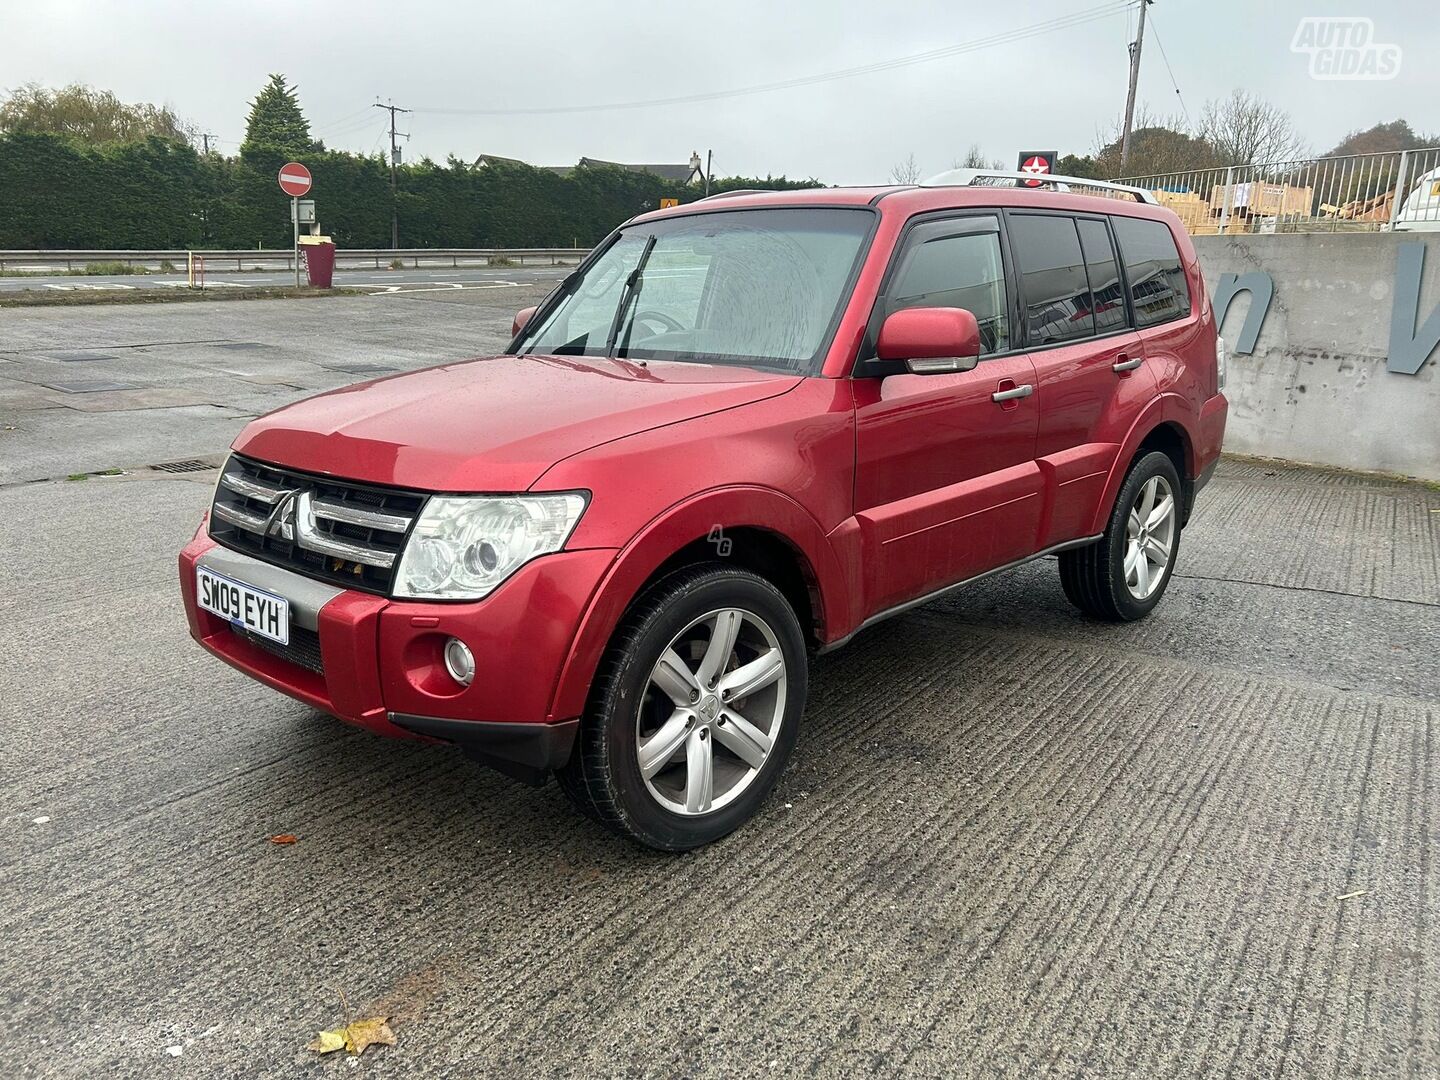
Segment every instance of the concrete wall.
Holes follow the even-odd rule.
[[[1194,240],[1210,295],[1216,296],[1222,273],[1268,272],[1274,283],[1273,298],[1252,355],[1231,355],[1227,393],[1231,406],[1225,442],[1226,450],[1352,468],[1391,471],[1440,481],[1440,348],[1434,349],[1415,375],[1387,370],[1400,245],[1422,243],[1427,247],[1417,320],[1422,327],[1440,302],[1440,233],[1324,234],[1198,236]],[[1236,344],[1254,297],[1242,291],[1231,303],[1221,331],[1227,343]]]

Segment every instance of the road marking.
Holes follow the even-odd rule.
[[[414,287],[406,287],[402,285],[380,285],[365,283],[354,283],[359,287],[367,287],[376,290],[372,295],[386,295],[440,292],[485,290],[490,289],[523,287],[524,283],[505,281],[497,282],[445,283],[434,285],[418,285]]]
[[[41,287],[62,291],[87,290],[95,291],[114,290],[134,290],[138,286],[118,283],[89,283],[61,284],[47,283]]]

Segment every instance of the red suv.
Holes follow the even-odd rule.
[[[537,308],[520,313],[508,352],[351,386],[285,407],[245,428],[219,478],[209,516],[179,559],[190,632],[207,650],[269,686],[378,734],[446,741],[515,777],[539,784],[551,771],[581,808],[611,828],[662,850],[688,849],[727,834],[755,812],[785,767],[806,702],[809,656],[844,644],[861,629],[982,576],[1057,552],[1064,593],[1085,613],[1106,620],[1138,620],[1159,603],[1175,563],[1184,524],[1220,453],[1226,411],[1223,352],[1192,245],[1176,216],[1127,188],[1086,195],[948,175],[921,187],[733,194],[634,218],[614,233]]]

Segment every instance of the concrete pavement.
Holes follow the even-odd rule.
[[[556,788],[526,790],[445,749],[379,741],[266,690],[204,655],[185,635],[172,558],[205,507],[214,472],[23,481],[218,453],[247,414],[353,377],[339,362],[411,366],[486,350],[506,337],[513,292],[410,299],[15,312],[7,321],[0,431],[0,725],[0,918],[4,1072],[16,1076],[447,1075],[470,1076],[1433,1076],[1440,1067],[1440,968],[1436,657],[1440,652],[1440,492],[1383,479],[1226,461],[1184,535],[1175,581],[1152,618],[1119,629],[1084,621],[1063,601],[1052,560],[1033,564],[878,627],[813,666],[811,703],[790,770],[756,822],[717,846],[677,859],[635,850],[573,813]],[[38,376],[83,369],[87,377],[186,391],[223,416],[187,404],[96,412],[36,403]],[[341,1020],[339,990],[360,1014],[388,1013],[399,1041],[350,1065],[306,1053],[304,1043]],[[160,345],[204,337],[271,348]],[[59,360],[41,354],[87,350],[117,359]],[[296,330],[293,308],[322,323]]]
[[[458,267],[429,267],[389,270],[364,267],[337,268],[333,282],[338,286],[369,289],[379,292],[417,289],[426,287],[469,288],[497,283],[556,282],[573,268],[568,266],[525,265],[499,268]],[[183,267],[180,272],[122,275],[23,274],[14,276],[0,276],[0,292],[30,290],[66,292],[89,291],[127,291],[143,289],[177,289],[189,286]],[[212,272],[205,277],[203,287],[213,290],[267,286],[281,287],[294,284],[293,270],[256,270],[241,272]]]
[[[505,347],[514,311],[541,300],[554,282],[457,290],[430,286],[374,297],[340,297],[311,302],[257,300],[230,304],[104,305],[82,309],[51,307],[5,311],[0,357],[0,484],[157,463],[198,453],[223,451],[247,420],[307,393]]]

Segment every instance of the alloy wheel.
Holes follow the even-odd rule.
[[[758,614],[737,608],[722,608],[699,617],[674,636],[653,667],[637,712],[636,749],[640,772],[651,795],[669,811],[690,816],[710,813],[733,801],[756,779],[776,744],[785,710],[787,669],[776,633]]]
[[[1174,493],[1168,480],[1158,475],[1152,477],[1141,486],[1128,516],[1125,553],[1123,567],[1127,589],[1136,600],[1147,600],[1163,581],[1173,553],[1177,518]]]

